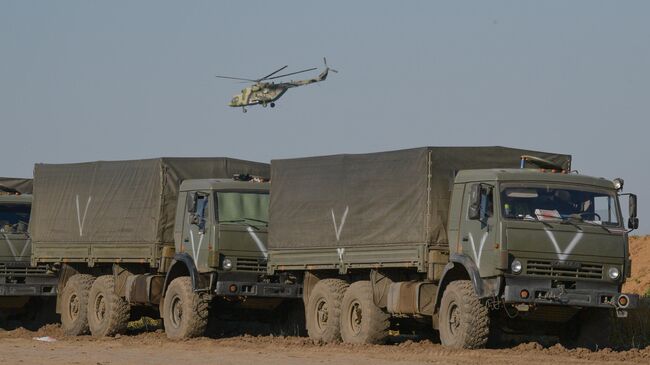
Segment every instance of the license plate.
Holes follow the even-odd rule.
[[[580,262],[572,261],[561,261],[557,260],[552,262],[551,265],[553,268],[564,269],[579,269],[582,267],[581,266]]]

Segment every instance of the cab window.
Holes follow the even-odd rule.
[[[268,224],[269,208],[269,194],[256,192],[220,192],[216,194],[217,198],[217,215],[219,223],[242,223],[256,225],[260,224],[264,225]]]

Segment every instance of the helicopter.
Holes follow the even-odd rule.
[[[217,75],[216,77],[219,78],[253,82],[253,84],[241,90],[241,93],[234,95],[229,104],[230,107],[241,107],[243,112],[247,112],[246,106],[259,105],[265,107],[270,106],[271,108],[275,107],[275,103],[288,89],[306,85],[323,81],[327,78],[329,71],[337,73],[339,71],[329,68],[325,57],[323,60],[326,68],[315,78],[310,79],[275,83],[267,81],[315,70],[317,68],[312,68],[286,74],[273,76],[288,67],[288,64],[263,77],[258,79],[252,79]]]

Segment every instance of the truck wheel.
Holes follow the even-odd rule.
[[[61,317],[62,329],[66,335],[73,336],[87,334],[89,330],[87,312],[88,302],[88,298],[91,287],[95,279],[92,275],[82,274],[78,274],[72,276],[67,282],[61,294]]]
[[[309,337],[317,341],[330,342],[339,341],[341,337],[340,328],[340,319],[342,298],[349,284],[343,280],[337,279],[322,279],[314,287],[309,297],[306,309],[306,324]]]
[[[445,289],[442,300],[439,315],[439,331],[442,345],[450,347],[468,349],[480,348],[484,347],[488,339],[490,322],[489,317],[489,311],[480,301],[474,290],[472,283],[468,280],[452,281]]]
[[[125,333],[130,315],[130,306],[125,300],[115,293],[114,286],[115,288],[114,277],[111,275],[105,275],[97,278],[92,285],[89,296],[88,307],[88,323],[91,334],[96,337],[102,337]]]
[[[168,339],[184,339],[196,337],[203,335],[207,327],[209,311],[209,301],[206,296],[193,291],[191,277],[180,277],[173,280],[169,286],[164,298],[164,326]]]
[[[350,285],[346,291],[342,301],[341,312],[341,337],[344,342],[358,344],[379,344],[384,342],[388,335],[388,330],[390,326],[389,314],[385,312],[374,304],[372,288],[370,281],[359,281]]]

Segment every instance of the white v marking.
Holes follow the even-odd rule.
[[[81,217],[80,210],[79,195],[77,193],[76,198],[76,205],[78,221],[79,228],[79,232],[80,236],[83,236],[83,228],[88,208],[90,204],[92,197],[90,196],[88,197],[83,215],[83,217]]]
[[[8,246],[13,256],[15,261],[20,261],[22,257],[24,257],[25,253],[29,250],[28,249],[31,245],[31,239],[27,239],[24,246],[19,255],[17,255],[16,250],[16,249],[13,244],[13,243],[9,238],[6,233],[2,233]]]
[[[338,242],[340,239],[340,235],[346,220],[347,215],[349,210],[349,206],[346,206],[346,208],[343,214],[340,225],[338,227],[337,225],[335,215],[333,209],[331,211],[335,232],[336,238]]]
[[[192,252],[195,263],[195,264],[198,268],[198,261],[201,247],[204,236],[204,234],[200,233],[199,234],[200,238],[198,243],[198,247],[195,247],[195,242],[193,232],[190,228],[190,232],[191,246]]]
[[[479,245],[478,252],[477,251],[475,243],[473,236],[470,231],[468,234],[470,242],[473,252],[477,267],[480,268],[480,262],[483,250],[484,245],[486,241],[488,234],[487,232],[484,233],[482,237]]]
[[[17,259],[16,251],[14,246],[13,245],[13,244],[6,234],[3,233],[3,235],[8,246],[11,252],[15,259]]]
[[[561,250],[557,241],[553,233],[549,230],[545,228],[545,231],[555,248],[559,259],[563,261],[568,257],[578,243],[583,237],[583,232],[578,232],[573,238],[568,245],[565,250]]]

